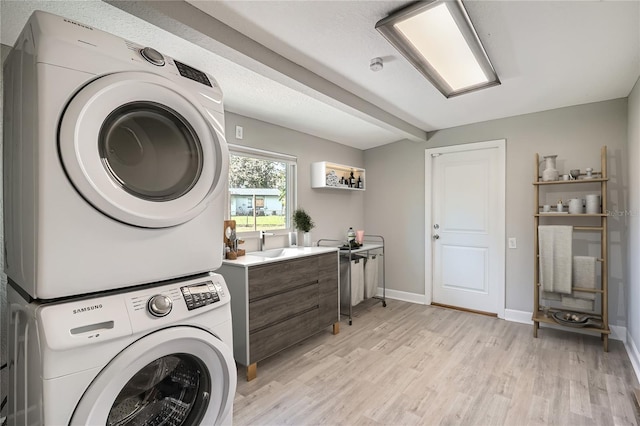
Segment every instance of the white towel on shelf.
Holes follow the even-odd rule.
[[[553,292],[565,294],[571,294],[572,290],[572,240],[573,226],[549,225],[540,225],[538,229],[540,280],[542,288],[545,292]]]
[[[596,289],[596,258],[589,256],[574,256],[573,261],[573,286],[583,288]],[[591,293],[576,291],[573,293],[573,297],[582,299],[595,300],[596,298],[595,293]]]
[[[596,289],[596,258],[589,256],[573,256],[572,275],[573,287]],[[594,310],[594,302],[596,298],[595,293],[575,291],[570,295],[562,295],[562,305],[567,308],[587,310]]]
[[[366,261],[365,266],[364,289],[364,298],[370,298],[376,295],[378,287],[378,276],[379,266],[378,255],[370,255]]]

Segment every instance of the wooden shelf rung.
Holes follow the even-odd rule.
[[[572,287],[572,291],[579,291],[589,293],[603,293],[603,290],[601,289],[586,288],[576,287]]]
[[[603,290],[599,289],[588,288],[576,287],[572,287],[572,291],[578,291],[590,293],[603,293]],[[537,283],[537,286],[540,287],[543,285],[541,283]]]
[[[540,323],[550,324],[558,326],[565,328],[569,330],[574,330],[577,328],[568,326],[558,322],[551,316],[545,318],[543,311],[539,311],[533,314],[532,321]],[[589,325],[584,327],[580,327],[581,330],[592,332],[595,332],[603,334],[610,334],[610,329],[604,324],[600,327]],[[597,314],[593,314],[587,313],[588,315],[592,315],[595,317],[599,317],[599,321],[603,317]],[[557,310],[550,310],[549,313],[551,314]],[[576,313],[582,313],[577,311],[576,311]],[[573,312],[572,310],[567,312]]]
[[[596,258],[596,261],[599,262],[603,263],[607,261],[606,260],[602,258]],[[538,258],[540,258],[540,255],[538,254],[535,256]]]

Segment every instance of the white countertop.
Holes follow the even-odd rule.
[[[338,251],[338,247],[288,247],[284,248],[264,250],[265,256],[258,254],[261,252],[251,252],[239,257],[235,260],[223,260],[223,265],[242,267],[254,266],[262,264],[272,263],[284,260],[288,260],[296,258],[334,252]],[[279,254],[274,257],[268,257],[268,255],[274,255]],[[282,249],[282,253],[277,253]]]
[[[383,244],[371,243],[366,243],[361,246],[361,247],[353,249],[352,248],[350,252],[348,249],[340,249],[340,253],[344,255],[345,254],[349,254],[349,252],[354,253],[360,253],[383,248]]]

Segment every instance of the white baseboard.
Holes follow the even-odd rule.
[[[626,349],[634,370],[638,381],[640,381],[640,354],[637,346],[629,333],[627,331],[627,336],[625,344]]]
[[[533,324],[532,317],[532,312],[529,312],[509,309],[505,309],[505,314],[504,319],[508,321],[521,323],[531,325]]]
[[[407,292],[389,289],[386,289],[385,294],[386,298],[424,305],[426,302],[425,295]],[[378,296],[382,296],[382,288],[378,288]]]
[[[623,326],[620,326],[610,325],[610,329],[611,333],[609,337],[609,338],[614,340],[618,340],[626,344],[627,340],[627,328]]]

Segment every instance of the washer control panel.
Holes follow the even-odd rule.
[[[181,76],[195,81],[210,87],[212,87],[211,83],[205,73],[180,62],[174,59],[174,62]]]
[[[211,281],[206,281],[204,282],[181,287],[182,294],[187,306],[188,310],[192,310],[220,301],[220,295],[222,294],[223,290],[219,283]]]

